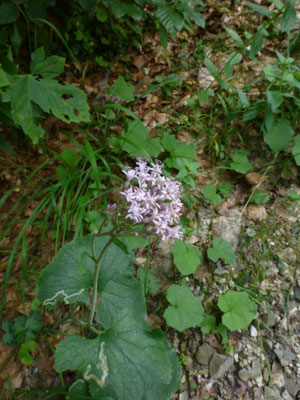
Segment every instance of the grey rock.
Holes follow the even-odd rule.
[[[294,295],[297,301],[300,301],[300,287],[296,286],[294,290]]]
[[[170,282],[169,276],[172,270],[173,266],[173,257],[171,253],[172,247],[171,241],[167,240],[159,241],[154,250],[152,258],[149,269],[160,281],[160,288],[162,288]]]
[[[254,360],[252,366],[252,368],[244,368],[239,371],[238,374],[241,380],[242,380],[245,382],[250,381],[248,380],[259,378],[257,377],[261,376],[261,369],[259,360]]]
[[[282,400],[282,398],[278,392],[274,389],[270,387],[266,386],[264,389],[264,395],[266,400]]]
[[[215,353],[210,361],[209,366],[209,370],[211,378],[213,378],[218,379],[223,377],[224,375],[230,368],[233,364],[233,359],[234,358],[216,353]]]
[[[290,395],[287,390],[284,390],[282,394],[282,398],[285,400],[293,400],[293,399]]]
[[[265,324],[270,327],[274,327],[278,321],[278,319],[276,315],[270,312],[268,312],[263,315],[262,319]]]
[[[287,377],[284,374],[285,386],[285,387],[290,395],[294,398],[296,394],[298,388],[297,387],[296,381],[296,377],[293,379],[291,379]]]
[[[179,400],[189,400],[189,395],[188,391],[185,391],[179,394]]]
[[[229,242],[235,251],[237,250],[239,240],[241,232],[242,223],[242,219],[240,218],[241,212],[236,209],[230,209],[227,216],[222,216],[218,217],[213,220],[213,229],[216,234],[220,236],[225,240]]]
[[[284,377],[282,373],[272,373],[272,381],[274,385],[280,387],[280,388],[284,386],[285,384],[285,382]]]
[[[276,354],[279,359],[280,363],[283,367],[286,366],[287,366],[293,361],[296,359],[296,355],[290,351],[288,350],[282,349],[278,348],[280,349],[274,349],[274,353]]]
[[[198,362],[199,363],[204,365],[208,365],[210,360],[212,357],[215,352],[216,354],[216,350],[207,343],[203,343],[198,349],[196,355],[196,359]]]

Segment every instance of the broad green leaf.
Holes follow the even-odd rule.
[[[25,133],[30,137],[35,145],[44,134],[44,129],[41,127],[36,119],[36,114],[34,110],[33,103],[39,106],[43,111],[54,114],[58,118],[68,123],[73,122],[85,122],[89,121],[89,107],[87,102],[85,93],[79,89],[72,85],[60,85],[57,81],[48,79],[43,79],[39,81],[35,80],[31,75],[21,75],[19,76],[9,76],[10,86],[5,94],[5,101],[11,101],[12,113],[15,123],[21,126]]]
[[[283,100],[283,97],[281,93],[279,92],[278,92],[267,90],[266,95],[267,93],[267,100],[271,107],[273,113],[279,112],[278,111],[278,107],[282,104]]]
[[[168,40],[168,36],[166,32],[166,31],[162,25],[160,25],[158,29],[158,33],[161,44],[164,50],[167,50]]]
[[[44,49],[45,48],[41,47],[31,54],[31,61],[30,68],[32,75],[40,75],[46,79],[50,79],[55,77],[63,73],[65,60],[63,57],[56,56],[52,56],[45,59]]]
[[[214,93],[212,89],[211,88],[207,88],[207,89],[199,91],[198,96],[199,102],[204,104],[208,103],[209,99],[209,97],[213,97],[214,95]]]
[[[194,273],[198,266],[202,260],[202,256],[200,251],[197,247],[193,246],[189,243],[184,244],[181,240],[176,240],[172,249],[172,253],[174,258],[174,262],[176,266],[182,275],[186,275]]]
[[[216,317],[213,315],[205,314],[203,321],[198,325],[201,327],[201,331],[205,334],[211,333],[209,332],[215,333],[216,328],[217,326],[216,321]]]
[[[232,77],[233,71],[233,67],[234,65],[239,63],[242,59],[242,54],[234,52],[235,53],[231,53],[228,57],[224,68],[225,78],[226,79],[228,79]]]
[[[295,161],[298,166],[300,166],[300,135],[296,135],[294,139],[295,140],[295,144],[292,150],[292,153],[294,157]]]
[[[167,400],[167,396],[178,388],[178,379],[175,386],[172,381],[171,393],[170,388],[173,373],[173,369],[168,356],[168,346],[161,331],[148,327],[143,320],[137,321],[133,318],[126,315],[126,310],[117,314],[113,325],[105,326],[106,330],[102,335],[94,339],[88,339],[83,337],[71,336],[59,343],[56,348],[55,359],[55,369],[59,372],[66,370],[76,370],[80,371],[84,379],[89,382],[91,391],[95,398],[110,397],[116,400],[139,399],[151,400],[151,390],[155,388],[159,390],[161,394],[159,398]]]
[[[244,150],[237,150],[239,151],[235,151],[234,155],[232,157],[232,163],[230,163],[230,169],[232,169],[239,173],[245,174],[246,173],[253,168],[247,157],[247,152]]]
[[[93,398],[89,393],[88,386],[87,382],[82,379],[79,379],[73,383],[69,389],[69,395],[68,399],[71,400],[93,400]]]
[[[17,155],[17,154],[13,148],[10,144],[5,138],[4,136],[0,135],[0,149],[7,152],[12,154]],[[1,107],[1,102],[0,105]]]
[[[176,136],[174,135],[168,135],[168,134],[163,137],[162,143],[164,147],[167,151],[171,153],[171,158],[187,158],[193,160],[196,158],[196,151],[195,144],[190,144],[188,145],[184,143],[180,143],[176,140]]]
[[[185,17],[193,22],[197,25],[203,28],[205,28],[205,20],[201,14],[202,13],[198,12],[196,8],[187,4],[186,3],[183,7],[183,13]]]
[[[36,348],[37,343],[35,341],[31,340],[26,342],[21,345],[18,353],[18,357],[22,364],[26,366],[30,365],[33,361],[33,357],[31,354],[31,352],[35,350]]]
[[[204,318],[204,310],[200,300],[191,292],[189,288],[173,284],[167,291],[166,295],[167,299],[172,305],[167,308],[164,313],[164,317],[168,325],[168,326],[172,327],[181,332],[188,328],[198,326]]]
[[[294,5],[292,1],[288,1],[288,2],[285,9],[283,14],[279,21],[281,26],[281,30],[284,32],[285,32],[289,33],[297,17],[296,12]]]
[[[255,35],[252,43],[251,46],[249,55],[251,56],[249,57],[253,59],[257,53],[261,50],[263,43],[263,35],[261,31],[258,31]]]
[[[204,191],[204,197],[210,201],[215,205],[217,205],[221,203],[222,202],[222,198],[217,194],[216,195],[217,187],[214,185],[209,184],[205,186]]]
[[[224,314],[222,317],[222,323],[231,331],[239,329],[243,329],[247,327],[251,322],[255,316],[257,311],[257,305],[250,300],[248,294],[244,292],[239,292],[228,290],[225,294],[220,296],[218,300],[218,306]]]
[[[105,253],[101,262],[98,289],[100,300],[96,310],[97,319],[104,330],[102,334],[94,339],[89,339],[82,337],[69,337],[57,345],[55,357],[56,361],[55,367],[58,372],[66,370],[78,370],[89,384],[91,392],[95,398],[100,398],[110,397],[115,400],[126,400],[132,398],[152,400],[152,391],[159,393],[157,399],[166,400],[178,389],[180,381],[180,373],[177,359],[173,354],[160,330],[150,328],[144,321],[146,309],[142,286],[139,280],[132,280],[133,267],[132,269],[133,255],[124,253],[119,247],[111,244]],[[89,293],[92,286],[95,264],[92,258],[92,235],[83,239],[77,239],[63,247],[53,262],[49,264],[41,275],[38,282],[38,297],[44,305],[55,304],[56,300],[64,299],[66,303],[81,301],[89,304],[90,299]],[[97,258],[107,242],[108,238],[98,236],[94,243],[94,251]]]
[[[123,238],[123,239],[129,249],[136,249],[141,248],[147,246],[148,242],[149,241],[140,236],[127,236]]]
[[[293,190],[290,190],[290,199],[293,201],[300,201],[300,195]]]
[[[245,107],[248,108],[249,106],[249,102],[247,96],[245,94],[242,89],[238,88],[237,87],[237,91],[240,103]]]
[[[4,1],[0,6],[0,25],[5,25],[14,22],[18,19],[20,13],[18,8],[16,4],[15,3],[14,5],[12,1]]]
[[[111,88],[106,89],[107,93],[120,97],[123,100],[127,102],[134,100],[134,97],[135,87],[129,83],[126,82],[123,76],[120,75],[117,80]]]
[[[57,301],[64,300],[66,304],[72,303],[80,301],[89,304],[89,292],[93,285],[93,278],[95,266],[91,255],[92,235],[82,239],[77,239],[69,243],[63,247],[55,258],[42,272],[38,281],[38,298],[43,305],[56,304]],[[99,288],[103,289],[107,282],[114,278],[125,276],[129,278],[133,271],[132,266],[133,258],[128,256],[119,248],[112,244],[104,255],[102,262],[103,266],[99,278]],[[106,238],[97,238],[95,241],[95,250],[98,255],[108,239]]]
[[[9,81],[6,74],[2,68],[0,66],[0,87],[3,87],[9,85]]]
[[[291,140],[294,133],[294,131],[289,121],[285,119],[280,119],[267,133],[264,137],[264,140],[275,153],[284,149],[288,146]]]
[[[237,33],[233,30],[227,27],[224,27],[224,28],[229,34],[232,38],[239,46],[239,47],[243,47],[244,45],[243,41],[238,33]]]
[[[154,138],[148,139],[148,130],[138,118],[137,120],[129,121],[126,127],[118,141],[117,145],[121,145],[122,149],[132,155],[136,157],[148,156],[152,157],[156,157],[161,152],[162,148],[159,138]]]
[[[217,187],[219,192],[220,192],[223,197],[230,197],[231,193],[233,189],[233,184],[229,182],[225,182],[223,183],[219,183]]]
[[[207,252],[208,258],[214,262],[215,262],[219,259],[222,259],[227,263],[233,266],[237,265],[236,264],[236,256],[230,244],[225,240],[220,237],[214,237],[213,242],[213,248],[208,248]]]
[[[266,8],[254,3],[250,2],[246,2],[246,6],[247,6],[253,10],[254,11],[258,13],[268,17],[272,17],[274,14],[273,12]]]
[[[269,197],[265,192],[260,189],[256,189],[254,193],[252,193],[250,198],[250,202],[258,204],[266,203],[269,199]]]
[[[219,84],[221,88],[226,89],[228,88],[228,83],[222,79],[220,75],[218,70],[214,64],[210,59],[206,58],[205,57],[204,63],[206,67],[209,71],[210,73],[213,77]]]

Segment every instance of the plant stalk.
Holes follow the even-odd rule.
[[[101,261],[107,249],[113,241],[113,237],[112,236],[103,248],[99,256],[95,262],[96,262],[96,266],[95,271],[93,288],[92,301],[92,305],[89,320],[89,326],[92,326],[96,307],[97,299],[98,277],[99,278],[100,267]]]

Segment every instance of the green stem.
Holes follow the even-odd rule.
[[[150,252],[151,238],[149,235],[148,242],[147,254],[146,265],[145,273],[144,286],[144,292],[146,296],[148,289],[148,280],[149,266]]]
[[[92,300],[92,304],[89,321],[89,324],[90,328],[93,324],[93,321],[96,307],[97,299],[97,295],[98,281],[100,269],[100,264],[104,254],[107,249],[113,241],[113,237],[112,236],[103,248],[97,260],[95,260],[96,264],[94,279],[93,289]]]

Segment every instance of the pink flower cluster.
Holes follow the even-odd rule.
[[[162,172],[163,165],[157,160],[155,164],[149,166],[146,159],[138,159],[136,168],[132,169],[128,168],[122,172],[127,176],[127,181],[125,185],[125,190],[121,193],[125,198],[128,204],[126,217],[136,222],[145,224],[147,231],[151,234],[156,234],[162,237],[163,240],[169,238],[176,239],[180,239],[184,236],[180,225],[178,225],[182,207],[181,196],[182,188],[181,183],[172,178],[166,178]]]

